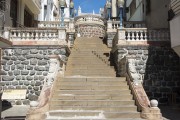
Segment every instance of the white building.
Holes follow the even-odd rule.
[[[56,19],[56,18],[60,17],[60,12],[61,14],[59,4],[59,0],[42,0],[41,9],[42,7],[38,20],[41,21],[55,21]],[[66,5],[67,5],[64,10],[64,16],[65,18],[69,18],[70,16],[70,9],[69,4],[70,6],[70,0],[66,0]]]

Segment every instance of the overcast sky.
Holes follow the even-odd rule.
[[[99,8],[104,8],[104,7],[106,0],[73,0],[75,5],[75,8],[78,9],[78,6],[82,6],[81,7],[82,12],[91,13],[92,13],[94,9],[95,13],[99,13]]]

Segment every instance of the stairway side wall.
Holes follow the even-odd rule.
[[[22,46],[24,47],[16,47],[4,49],[2,49],[2,58],[1,63],[2,61],[1,73],[0,71],[1,76],[0,80],[1,84],[2,84],[1,89],[27,89],[26,99],[24,100],[7,100],[12,103],[10,104],[23,105],[28,105],[31,101],[35,101],[38,99],[38,95],[39,96],[45,81],[47,81],[48,77],[50,73],[50,56],[57,55],[66,55],[66,51],[65,48],[53,47],[38,47],[34,46],[32,47],[28,47]],[[60,70],[62,70],[62,66],[60,64]]]
[[[160,104],[165,104],[180,103],[180,92],[179,94],[180,88],[180,59],[174,51],[168,46],[122,46],[113,54],[116,65],[117,70],[119,75],[123,74],[125,68],[122,68],[121,59],[124,54],[127,54],[126,58],[135,58],[136,62],[135,67],[139,74],[143,76],[143,85],[146,92],[150,100],[152,99],[156,99],[158,100]]]

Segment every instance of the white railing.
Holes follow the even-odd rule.
[[[123,27],[126,28],[146,28],[146,26],[144,22],[134,21],[130,21],[126,22],[123,22]],[[107,21],[108,30],[109,29],[116,30],[119,28],[120,28],[120,21]]]
[[[105,26],[104,25],[104,21],[102,17],[100,16],[95,15],[91,14],[93,15],[84,15],[76,17],[75,20],[76,25],[81,24],[97,24]]]
[[[167,30],[148,30],[145,28],[126,28],[125,31],[125,39],[128,41],[169,41],[170,39],[170,32]]]
[[[57,40],[66,40],[66,34],[65,29],[41,29],[33,28],[29,29],[25,28],[27,29],[10,29],[9,32],[9,34],[8,31],[6,31],[6,35],[8,32],[9,36],[9,38],[11,41],[18,40],[23,40],[27,41],[36,40],[52,40],[50,41]]]

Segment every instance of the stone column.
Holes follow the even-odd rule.
[[[117,29],[118,35],[118,43],[116,44],[121,44],[126,43],[125,29]]]

